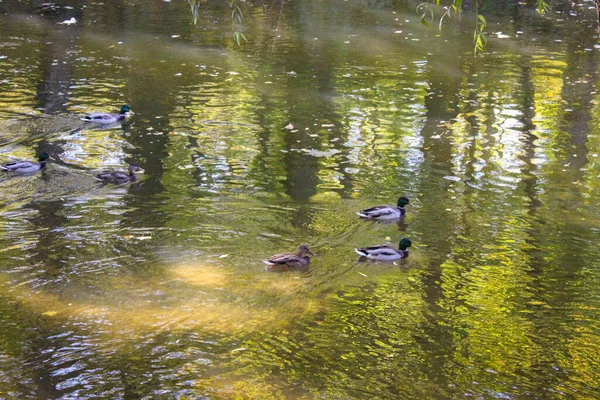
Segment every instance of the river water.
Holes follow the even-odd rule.
[[[32,159],[45,150],[52,158],[45,172],[26,176],[0,175],[0,398],[247,399],[492,399],[600,399],[600,116],[598,86],[599,51],[593,2],[557,5],[543,18],[525,5],[498,4],[486,10],[488,51],[473,55],[473,15],[445,20],[442,31],[421,24],[413,2],[299,1],[280,4],[241,2],[242,21],[233,27],[228,2],[201,2],[195,25],[188,1],[111,2],[67,1],[54,8],[27,1],[0,1],[0,160]],[[410,258],[394,263],[360,262],[352,248],[389,242],[394,245],[403,237],[411,238]],[[261,261],[273,254],[292,250],[305,243],[316,253],[308,270],[269,274]],[[384,224],[357,220],[356,210],[382,203],[394,204],[401,194],[411,198],[405,219]],[[127,186],[103,185],[92,178],[103,169],[121,169],[136,161],[147,171],[140,180]],[[122,104],[129,104],[136,115],[125,125],[94,127],[78,119],[89,111],[117,111]],[[242,31],[249,41],[236,44],[233,31]]]

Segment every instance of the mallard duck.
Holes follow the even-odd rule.
[[[127,105],[123,105],[120,110],[120,114],[100,113],[93,113],[89,114],[82,118],[83,121],[96,123],[99,124],[112,124],[121,121],[123,121],[128,118],[133,114],[130,110],[130,107]]]
[[[24,161],[20,161],[10,162],[0,167],[4,171],[22,174],[32,173],[44,169],[46,166],[46,161],[49,157],[48,153],[43,152],[39,155],[38,160],[40,162]]]
[[[128,168],[129,174],[123,171],[109,171],[100,173],[96,175],[96,179],[105,182],[113,183],[118,184],[122,184],[136,181],[137,177],[136,178],[135,172],[145,172],[137,163],[131,163]]]
[[[283,270],[293,268],[301,268],[309,265],[310,261],[309,255],[314,255],[306,245],[300,245],[295,253],[289,253],[277,254],[263,261],[266,265],[265,270]]]
[[[399,249],[397,250],[392,246],[388,244],[363,248],[356,248],[355,250],[357,254],[370,260],[387,261],[393,261],[405,258],[407,258],[409,254],[407,248],[411,246],[412,242],[407,238],[401,238],[399,245]]]
[[[377,220],[397,219],[404,216],[406,212],[404,206],[409,204],[409,198],[403,196],[398,199],[396,207],[385,205],[377,206],[370,208],[362,210],[357,213],[361,218]]]

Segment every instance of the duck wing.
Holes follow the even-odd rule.
[[[310,258],[307,256],[300,256],[294,253],[284,253],[282,254],[277,254],[273,256],[266,260],[263,260],[264,263],[271,266],[275,265],[279,265],[281,266],[285,265],[292,268],[298,268],[306,266],[310,263]]]
[[[16,169],[20,168],[24,168],[32,165],[32,162],[28,161],[13,161],[15,162],[11,162],[4,164],[3,169],[8,170]]]
[[[115,122],[117,119],[117,117],[111,114],[105,113],[95,113],[87,115],[83,118],[82,119],[82,120],[90,122],[103,123],[105,123],[103,124]]]
[[[291,262],[297,262],[300,258],[299,256],[294,253],[284,253],[280,254],[277,254],[272,256],[266,260],[262,261],[269,265],[278,265],[287,264]]]
[[[29,161],[16,161],[14,162],[10,162],[1,167],[2,170],[7,171],[21,173],[33,172],[38,170],[42,168],[40,164]]]
[[[391,246],[386,244],[387,245],[381,245],[362,248],[356,248],[355,252],[361,256],[365,257],[374,258],[386,258],[395,257],[397,258],[399,254],[398,251]]]
[[[107,182],[116,183],[125,183],[131,181],[133,177],[126,173],[122,171],[110,171],[108,172],[104,172],[96,175],[96,179]]]
[[[380,205],[382,206],[377,206],[362,210],[357,213],[360,217],[365,218],[378,218],[394,216],[397,214],[397,211],[392,207],[388,205]]]

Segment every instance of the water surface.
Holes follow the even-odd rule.
[[[233,38],[228,4],[203,3],[195,26],[187,1],[142,3],[70,1],[55,10],[42,10],[27,2],[0,2],[0,159],[33,158],[43,150],[55,158],[43,174],[0,177],[0,398],[196,398],[301,399],[596,398],[600,389],[600,250],[598,54],[592,1],[556,11],[543,18],[524,7],[487,10],[489,49],[474,57],[469,20],[451,21],[443,32],[422,26],[412,4],[328,1],[287,2],[281,15],[257,3],[243,3],[243,29],[250,42],[238,47]],[[405,235],[414,243],[409,259],[394,264],[358,263],[354,247],[397,241]],[[265,273],[262,259],[305,243],[317,254],[307,272]],[[412,199],[405,219],[387,225],[356,220],[356,210],[381,203],[394,203],[401,194]],[[86,111],[117,111],[122,103],[136,111],[130,124],[95,129],[78,120]],[[101,169],[122,169],[135,160],[147,170],[143,178],[132,185],[104,186],[92,178]]]

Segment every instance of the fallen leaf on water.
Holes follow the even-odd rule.
[[[231,353],[239,352],[240,351],[244,351],[248,349],[244,347],[239,347],[241,348],[238,348],[231,350]]]
[[[41,315],[51,317],[57,314],[57,311],[48,311],[46,312],[45,312]]]
[[[58,22],[58,24],[62,24],[69,25],[76,24],[77,22],[78,21],[74,18],[70,18],[72,19],[61,21],[63,22]]]

